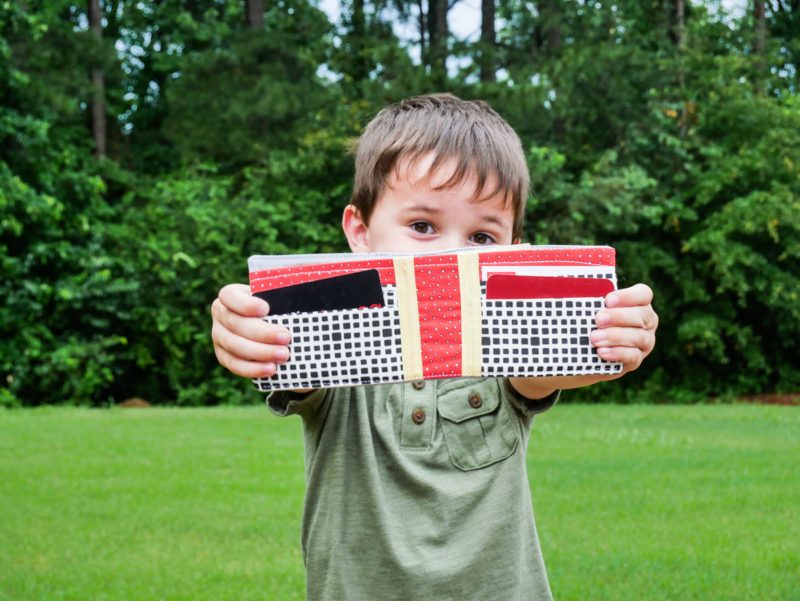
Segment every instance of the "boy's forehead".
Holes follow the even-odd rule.
[[[499,192],[497,177],[493,174],[488,175],[481,189],[478,189],[479,177],[473,166],[467,167],[462,174],[458,174],[459,166],[457,158],[453,157],[440,158],[435,167],[436,157],[431,151],[417,156],[406,156],[398,159],[387,183],[391,187],[399,183],[432,190],[449,189],[461,189],[477,201],[489,198]]]
[[[402,180],[413,185],[441,186],[452,179],[458,167],[457,160],[453,157],[440,158],[438,164],[434,168],[435,156],[431,151],[417,156],[401,156],[396,162],[393,174],[396,181]]]
[[[479,177],[470,168],[462,174],[458,174],[458,164],[456,159],[446,159],[434,167],[434,157],[430,154],[413,159],[405,158],[398,161],[393,169],[387,182],[387,188],[402,193],[400,197],[391,194],[393,205],[399,198],[404,210],[408,210],[423,214],[437,215],[445,211],[441,203],[448,205],[452,202],[465,202],[462,210],[467,211],[474,220],[505,230],[512,235],[515,215],[513,203],[509,195],[497,185],[497,178],[493,176],[488,177],[483,186],[478,188]],[[406,196],[407,191],[420,191],[419,195]]]

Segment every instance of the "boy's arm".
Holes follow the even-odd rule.
[[[221,289],[211,308],[212,320],[212,338],[217,358],[221,364],[235,374],[249,378],[270,377],[276,372],[277,366],[289,359],[289,350],[290,334],[286,328],[261,320],[268,314],[269,308],[265,301],[250,295],[249,286],[242,284],[230,284]]]
[[[658,317],[651,305],[653,294],[651,289],[642,283],[632,287],[618,290],[607,295],[606,300],[606,307],[598,312],[595,318],[598,329],[592,332],[590,338],[601,358],[608,361],[619,361],[623,363],[623,370],[619,374],[528,378],[509,378],[510,383],[518,393],[529,399],[539,399],[547,396],[557,389],[566,389],[583,387],[599,382],[618,378],[628,372],[636,369],[652,350],[655,344],[655,333],[658,323]]]

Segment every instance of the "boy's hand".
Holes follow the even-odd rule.
[[[618,361],[623,363],[623,372],[606,379],[618,378],[625,373],[637,369],[646,356],[651,352],[655,344],[655,334],[658,324],[658,317],[651,305],[653,293],[649,287],[643,284],[637,284],[633,287],[617,290],[606,295],[606,308],[600,310],[594,318],[599,328],[591,333],[590,340],[597,347],[599,356],[606,361]]]
[[[249,294],[249,286],[241,284],[230,284],[221,289],[211,308],[212,320],[212,337],[217,358],[221,364],[235,374],[250,378],[269,377],[275,374],[278,364],[285,362],[289,357],[288,345],[290,341],[290,334],[284,327],[266,322],[260,319],[267,315],[269,310],[266,302]]]
[[[606,298],[606,308],[600,310],[594,318],[599,328],[591,333],[590,338],[602,360],[623,362],[622,373],[608,375],[564,376],[533,378],[510,378],[511,385],[523,396],[533,399],[543,398],[556,389],[566,389],[582,387],[601,381],[612,380],[638,368],[655,346],[655,332],[658,325],[658,317],[651,305],[653,294],[651,289],[643,283],[609,293]]]

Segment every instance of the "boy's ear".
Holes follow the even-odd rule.
[[[364,222],[358,209],[353,205],[348,205],[344,210],[342,221],[342,227],[349,244],[351,251],[355,253],[365,253],[369,252],[369,247],[367,237],[368,227]]]

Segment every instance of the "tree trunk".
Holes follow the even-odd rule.
[[[367,21],[364,6],[364,0],[353,0],[349,26],[350,30],[346,38],[349,44],[350,59],[352,67],[349,70],[355,82],[360,82],[369,78],[369,73],[375,67],[370,62],[366,51],[368,47],[367,26]]]
[[[429,0],[428,25],[428,34],[430,53],[430,60],[431,78],[435,85],[441,87],[445,85],[447,77],[446,67],[448,28],[447,22],[448,0]]]
[[[553,0],[548,0],[545,8],[546,22],[546,39],[549,47],[553,50],[557,50],[561,48],[562,40],[560,22],[560,9],[557,2]]]
[[[482,0],[481,5],[481,40],[480,63],[480,81],[485,82],[492,82],[496,81],[495,45],[496,44],[495,19],[495,0]]]
[[[674,0],[673,9],[672,38],[677,49],[677,80],[679,92],[682,96],[685,94],[686,81],[684,65],[683,63],[684,57],[686,38],[685,15],[685,0]],[[688,128],[689,115],[688,106],[688,102],[684,100],[679,119],[680,135],[681,139],[685,138]]]
[[[540,10],[543,29],[539,39],[546,41],[545,53],[549,54],[553,60],[557,60],[562,44],[561,25],[560,27],[561,16],[561,12],[558,0],[546,0]],[[564,140],[566,136],[566,121],[564,116],[559,114],[559,110],[557,105],[552,123],[553,133],[555,138],[560,141]],[[561,95],[561,91],[557,79],[553,79],[554,91],[556,95],[556,104]]]
[[[99,0],[87,0],[89,25],[96,39],[96,51],[91,58],[91,80],[93,92],[90,107],[90,126],[95,144],[95,156],[100,157],[106,156],[105,92],[104,75],[102,65],[102,37],[103,33],[102,16]]]
[[[425,58],[427,53],[426,42],[426,15],[423,4],[423,0],[418,0],[419,18],[420,46],[420,55],[423,60],[423,64],[427,64],[427,60]]]
[[[250,29],[259,30],[263,29],[264,25],[264,0],[246,0],[246,24]]]
[[[351,17],[352,29],[353,33],[363,39],[366,34],[366,18],[364,10],[364,0],[353,0]]]
[[[765,4],[764,0],[754,0],[754,21],[755,31],[754,48],[756,53],[759,57],[763,57],[765,53],[766,39],[766,17]]]
[[[674,9],[673,38],[675,43],[681,50],[684,48],[685,38],[685,0],[674,0]]]
[[[765,93],[766,67],[766,17],[765,4],[764,0],[755,0],[753,9],[754,21],[754,37],[753,44],[755,56],[755,66],[754,85],[756,93],[761,94]]]

